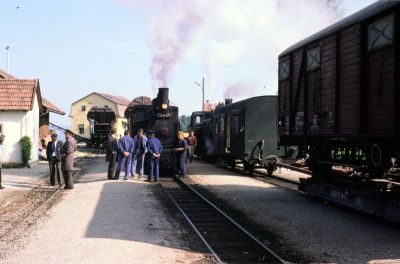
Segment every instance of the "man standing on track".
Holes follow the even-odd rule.
[[[134,145],[134,143],[129,131],[130,130],[125,130],[124,135],[124,136],[119,139],[118,144],[118,164],[115,173],[115,180],[119,180],[120,172],[122,167],[124,166],[125,171],[124,180],[128,180],[131,169],[131,155],[133,151]]]
[[[65,133],[66,142],[63,144],[62,151],[62,156],[61,160],[62,162],[62,169],[64,177],[65,185],[64,189],[73,189],[74,185],[72,174],[72,173],[74,169],[74,153],[76,149],[76,143],[74,137],[73,139],[73,134],[70,130],[66,130]]]
[[[136,171],[139,171],[138,179],[144,175],[144,158],[145,154],[147,151],[147,138],[148,137],[144,136],[143,130],[144,129],[140,128],[137,131],[137,135],[133,138],[134,144],[134,150],[132,154],[132,160],[131,175],[135,177]]]
[[[177,137],[178,135],[179,143],[178,141],[178,146],[175,150],[177,154],[178,169],[178,173],[179,177],[183,177],[187,176],[186,165],[186,157],[188,146],[187,142],[184,138],[184,133],[181,131],[179,131]]]
[[[47,161],[48,159],[50,170],[50,185],[53,186],[55,185],[55,175],[57,171],[57,181],[60,187],[64,185],[64,181],[62,172],[61,163],[63,144],[64,143],[58,140],[57,139],[57,133],[56,135],[55,133],[51,135],[52,141],[49,142],[46,151]]]
[[[118,144],[116,138],[116,128],[112,128],[109,135],[108,135],[106,147],[106,161],[108,161],[109,162],[108,171],[107,175],[109,180],[112,180],[114,175],[116,162],[117,160],[118,148]]]
[[[194,131],[190,131],[189,137],[187,139],[188,147],[189,161],[191,164],[193,157],[194,151],[197,146],[197,139],[195,135],[194,136]]]
[[[154,131],[148,131],[148,134],[149,138],[147,142],[147,148],[148,152],[147,152],[146,156],[148,167],[148,177],[147,181],[153,182],[154,181],[158,181],[159,177],[159,161],[163,148],[161,143],[154,135]]]

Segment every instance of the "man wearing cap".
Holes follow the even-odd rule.
[[[130,133],[129,130],[125,130],[124,135],[124,136],[119,139],[118,144],[118,164],[115,173],[115,180],[119,179],[121,169],[122,169],[123,166],[125,170],[125,173],[124,180],[128,180],[131,170],[131,153],[133,152],[134,144],[132,137],[130,137]]]
[[[73,139],[73,134],[70,130],[66,130],[65,133],[66,142],[63,144],[62,151],[62,169],[64,177],[65,185],[64,189],[73,189],[74,185],[72,174],[72,173],[74,169],[74,153],[76,149],[76,143],[74,137]]]
[[[106,150],[106,161],[108,161],[109,162],[108,171],[107,175],[109,180],[112,180],[114,176],[115,171],[115,167],[117,159],[118,145],[116,138],[116,128],[113,127],[110,132],[107,139]]]
[[[150,130],[148,133],[149,138],[147,142],[147,152],[146,156],[148,165],[148,180],[146,180],[152,182],[154,181],[158,181],[159,177],[159,159],[160,159],[163,148],[161,142],[154,135],[154,131]]]
[[[55,175],[57,171],[57,181],[60,187],[64,184],[64,181],[61,169],[61,164],[62,152],[63,142],[57,140],[57,135],[58,134],[54,133],[51,136],[52,140],[48,144],[46,151],[47,161],[48,159],[50,170],[50,185],[53,186],[55,185]]]

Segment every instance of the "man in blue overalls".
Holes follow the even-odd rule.
[[[186,165],[186,156],[188,148],[188,146],[187,142],[184,138],[184,133],[181,131],[179,131],[177,137],[178,135],[179,143],[178,141],[178,146],[175,150],[177,154],[178,172],[179,177],[183,177],[187,176]]]
[[[133,139],[130,136],[129,130],[125,130],[124,135],[124,136],[119,139],[118,144],[118,164],[115,173],[115,180],[119,179],[120,172],[123,165],[125,169],[125,173],[124,180],[128,180],[131,169],[131,155],[133,151],[134,145]]]
[[[149,138],[147,142],[147,152],[146,156],[148,167],[148,177],[147,181],[153,182],[154,181],[158,181],[159,177],[159,161],[163,148],[161,142],[155,137],[154,136],[154,131],[148,131],[148,134]]]
[[[137,131],[137,135],[133,138],[134,144],[134,150],[132,154],[131,172],[131,176],[135,176],[135,175],[137,171],[139,172],[138,179],[140,179],[140,177],[144,175],[144,156],[147,151],[147,137],[143,135],[143,130],[144,129],[140,128]]]

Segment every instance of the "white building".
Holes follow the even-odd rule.
[[[4,72],[0,71],[0,130],[5,136],[5,138],[0,156],[1,163],[22,163],[19,140],[24,136],[28,136],[32,142],[31,158],[30,162],[34,162],[38,161],[39,135],[39,118],[42,111],[42,103],[39,82],[38,80],[34,80],[12,79],[10,75],[6,76]]]

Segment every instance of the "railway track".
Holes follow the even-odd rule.
[[[194,230],[205,245],[211,252],[218,263],[285,263],[282,259],[235,221],[194,189],[179,179],[175,179],[175,181],[162,180],[161,184],[166,192],[178,209],[184,216]]]
[[[5,207],[0,209],[0,241],[8,240],[6,238],[15,231],[20,230],[26,224],[30,225],[30,218],[43,209],[60,193],[61,189],[57,188],[53,188],[40,186],[37,186],[11,203]]]

